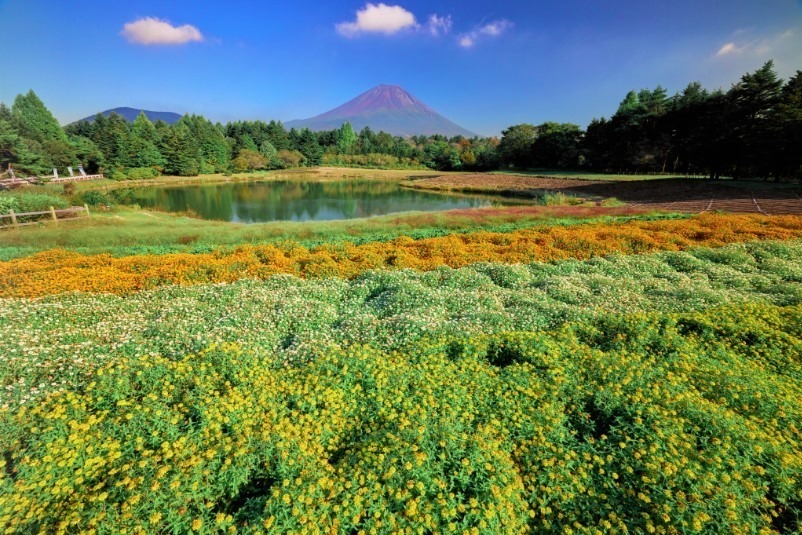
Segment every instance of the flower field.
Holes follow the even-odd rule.
[[[683,219],[639,220],[455,234],[429,238],[305,247],[297,243],[237,247],[208,253],[122,256],[52,251],[0,263],[0,530],[7,533],[673,533],[790,533],[802,531],[802,220],[796,216],[728,216],[712,214]]]
[[[755,242],[708,249],[564,261],[526,265],[480,264],[457,269],[442,267],[427,273],[410,270],[368,272],[350,280],[336,278],[304,279],[281,274],[262,281],[243,281],[226,285],[171,286],[124,296],[89,294],[72,294],[35,299],[5,299],[0,310],[0,363],[0,385],[5,391],[5,406],[16,404],[67,385],[78,386],[89,371],[116,358],[159,355],[174,359],[215,344],[231,343],[278,366],[299,365],[310,361],[331,345],[343,346],[360,343],[394,351],[427,337],[460,337],[492,332],[544,330],[613,313],[674,312],[697,310],[729,304],[755,302],[785,306],[802,304],[802,240]]]
[[[743,241],[802,237],[802,216],[723,215],[705,214],[693,218],[677,220],[636,220],[623,223],[594,223],[569,227],[538,227],[505,233],[477,232],[417,240],[402,237],[388,242],[324,245],[309,249],[293,242],[276,245],[245,246],[203,254],[134,255],[118,258],[105,254],[89,256],[59,249],[0,263],[0,297],[33,297],[71,291],[100,292],[124,294],[164,285],[185,285],[234,281],[246,278],[264,279],[278,273],[286,273],[306,277],[353,277],[368,270],[409,268],[428,271],[440,266],[460,267],[480,262],[526,263],[573,258],[583,259],[615,253],[631,254],[662,250],[680,250],[695,246],[714,246]]]
[[[440,532],[508,533],[539,532],[785,532],[797,526],[802,500],[798,478],[802,472],[800,358],[802,347],[802,308],[750,304],[677,315],[661,313],[602,318],[541,333],[515,333],[424,340],[402,351],[384,351],[365,346],[330,348],[306,366],[284,369],[228,343],[177,359],[154,356],[120,358],[96,370],[81,387],[64,390],[31,407],[4,414],[2,440],[4,454],[0,520],[8,531],[141,533],[164,532]]]

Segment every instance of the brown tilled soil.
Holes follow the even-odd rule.
[[[802,185],[774,185],[770,183],[751,185],[729,181],[725,182],[695,179],[660,179],[640,181],[598,181],[525,176],[482,174],[446,176],[417,180],[413,183],[413,187],[425,189],[498,193],[532,196],[548,191],[559,191],[569,194],[599,200],[615,197],[633,207],[649,210],[662,210],[698,213],[708,211],[721,211],[737,213],[802,214]]]

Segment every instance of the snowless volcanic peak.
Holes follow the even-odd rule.
[[[409,93],[399,86],[387,85],[379,85],[341,106],[318,117],[333,116],[348,116],[374,112],[378,110],[396,110],[401,111],[409,109],[415,109],[435,115],[434,111]]]
[[[344,122],[350,122],[354,129],[358,131],[367,126],[376,131],[384,131],[394,135],[404,136],[440,134],[450,136],[461,135],[472,138],[475,134],[447,119],[419,100],[398,85],[379,85],[348,102],[330,111],[310,119],[287,122],[288,127],[302,128],[306,127],[315,130],[329,130],[339,128]]]

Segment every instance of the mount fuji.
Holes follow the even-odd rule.
[[[315,131],[337,129],[348,121],[357,133],[366,126],[377,132],[382,131],[398,136],[427,135],[440,134],[450,137],[460,135],[473,138],[476,134],[464,128],[441,115],[399,86],[391,85],[379,85],[348,102],[330,111],[308,119],[285,122],[286,128],[308,128]]]

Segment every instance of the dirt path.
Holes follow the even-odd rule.
[[[735,213],[802,214],[802,185],[775,185],[768,183],[755,186],[736,182],[722,182],[694,179],[685,180],[677,179],[638,181],[599,181],[508,175],[466,174],[416,180],[413,184],[415,188],[439,190],[468,191],[525,195],[535,195],[544,191],[559,191],[569,194],[597,199],[616,198],[634,207],[651,210],[662,210],[698,213],[708,211],[719,211]]]

